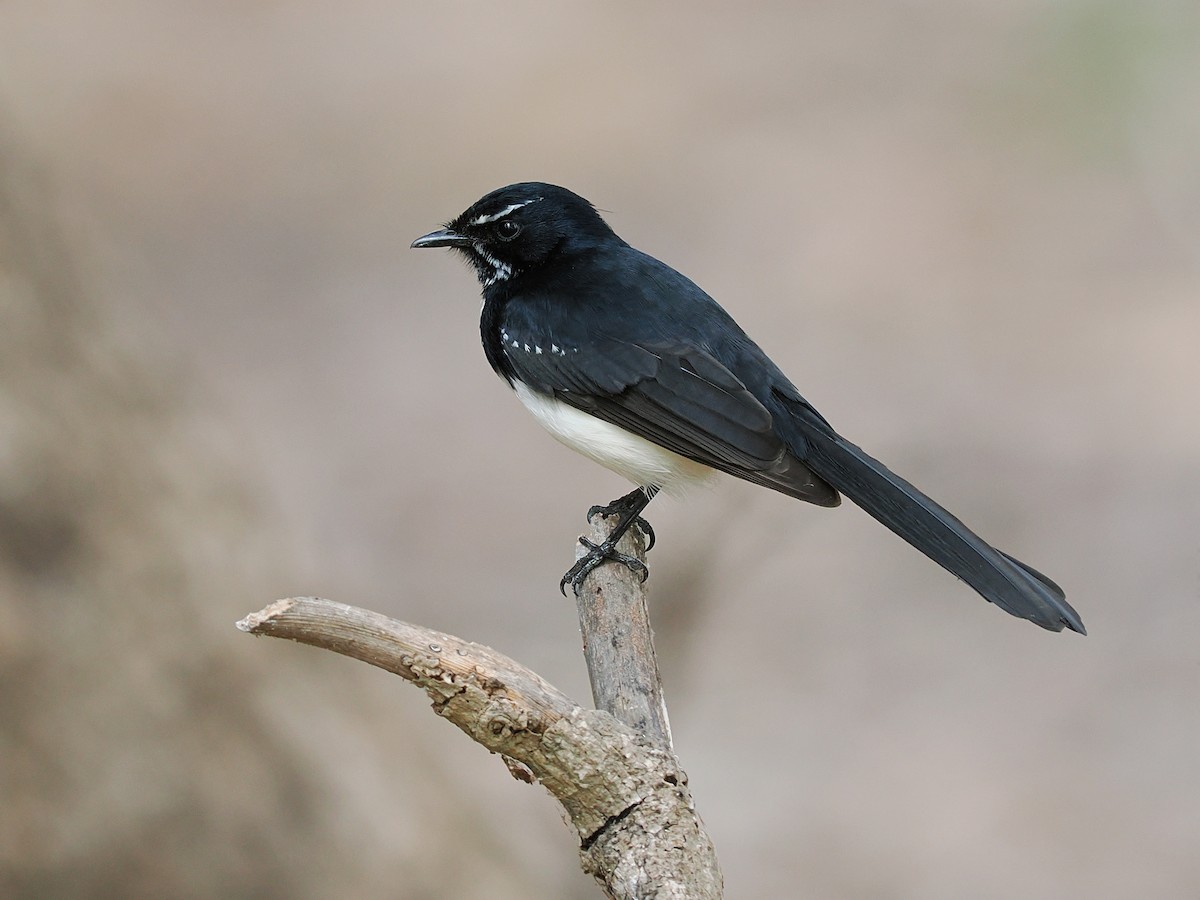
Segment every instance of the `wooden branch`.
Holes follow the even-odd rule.
[[[671,747],[670,727],[653,642],[647,604],[646,586],[639,574],[620,564],[605,563],[594,570],[584,582],[576,598],[584,651],[595,705],[658,743]],[[628,529],[618,545],[618,551],[646,562],[645,540],[637,526]],[[610,517],[615,526],[616,516],[606,517],[598,514],[592,518],[590,540],[598,545],[608,537]],[[588,550],[581,543],[575,556],[580,559]]]
[[[317,598],[295,598],[276,602],[236,623],[242,631],[293,640],[341,653],[390,671],[424,689],[433,701],[434,710],[491,751],[502,755],[511,772],[524,780],[537,779],[559,800],[579,835],[581,864],[614,900],[720,898],[723,886],[712,845],[695,811],[685,776],[669,747],[642,734],[602,710],[584,710],[535,673],[490,648],[364,610]]]

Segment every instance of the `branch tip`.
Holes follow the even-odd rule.
[[[275,617],[286,612],[295,605],[295,598],[276,600],[258,612],[251,613],[234,624],[241,631],[253,634],[257,633],[263,625]]]

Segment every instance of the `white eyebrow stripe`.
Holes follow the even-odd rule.
[[[481,225],[496,221],[508,215],[518,209],[544,199],[540,197],[518,203],[512,204],[497,213],[478,216],[468,222],[471,225]]]

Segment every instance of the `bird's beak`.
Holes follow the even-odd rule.
[[[435,231],[418,238],[412,242],[411,248],[460,247],[469,246],[473,243],[472,239],[447,228]]]

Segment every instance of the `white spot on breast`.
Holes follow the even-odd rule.
[[[686,458],[623,429],[575,408],[553,397],[535,391],[519,380],[513,386],[518,398],[550,434],[565,445],[641,486],[658,486],[669,494],[678,496],[689,488],[707,482],[716,474],[716,470]]]

